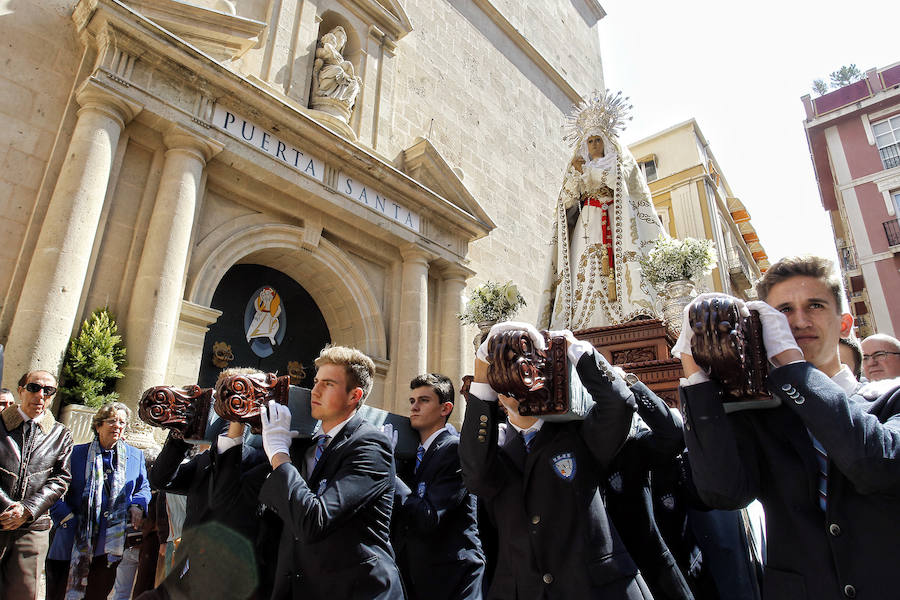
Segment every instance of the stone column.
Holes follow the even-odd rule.
[[[184,279],[203,170],[208,160],[223,148],[220,144],[175,124],[164,136],[164,142],[168,149],[134,284],[124,332],[129,364],[124,370],[125,376],[118,385],[121,401],[135,407],[143,391],[152,386],[165,384],[165,375],[182,304]]]
[[[80,87],[75,96],[80,108],[62,168],[48,206],[25,279],[11,327],[5,353],[4,383],[10,387],[25,370],[41,369],[58,373],[76,319],[99,222],[108,188],[111,166],[123,127],[142,109],[140,105],[89,78]]]
[[[465,363],[466,351],[463,328],[457,315],[464,311],[463,294],[467,279],[474,273],[458,265],[448,265],[442,271],[442,279],[440,285],[441,305],[442,309],[440,319],[440,371],[453,381],[454,387],[457,391],[461,383],[461,379],[464,374],[472,372],[473,366]],[[457,415],[454,410],[454,421],[461,419],[461,415]]]
[[[402,414],[407,414],[406,400],[409,381],[417,375],[425,371],[427,363],[427,290],[428,265],[431,254],[415,245],[411,244],[401,249],[403,259],[401,277],[400,313],[397,340],[396,373],[395,398],[386,399],[385,405],[388,410]]]

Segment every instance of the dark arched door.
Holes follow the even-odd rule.
[[[293,384],[311,388],[314,375],[313,361],[320,351],[331,339],[323,316],[310,295],[294,280],[282,272],[262,265],[240,264],[231,267],[219,283],[211,303],[212,308],[223,312],[206,334],[198,383],[203,387],[212,387],[222,369],[228,367],[252,367],[282,375],[291,374]],[[298,370],[298,365],[302,367],[303,373]]]

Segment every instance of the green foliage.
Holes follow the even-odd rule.
[[[836,89],[851,84],[863,78],[863,75],[854,63],[847,66],[843,66],[838,70],[831,73],[829,77],[832,89]]]
[[[828,86],[824,80],[820,78],[813,81],[812,88],[815,93],[820,96],[828,93]]]
[[[83,404],[92,407],[99,407],[104,404],[118,399],[118,394],[113,391],[116,380],[124,376],[121,370],[125,363],[126,351],[117,330],[115,319],[108,309],[104,307],[96,310],[84,322],[78,335],[71,340],[63,365],[62,384],[58,392],[64,403]]]
[[[486,283],[476,288],[471,299],[467,302],[465,311],[457,316],[463,324],[471,324],[476,325],[480,323],[489,321],[500,322],[510,319],[521,306],[525,306],[525,301],[514,284],[510,281],[502,285],[488,280]]]

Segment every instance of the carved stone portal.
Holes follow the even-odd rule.
[[[213,391],[209,388],[203,389],[195,384],[181,388],[172,386],[157,386],[146,390],[140,401],[138,413],[141,420],[150,425],[172,430],[180,437],[186,440],[200,440],[204,438]]]
[[[249,424],[253,433],[261,433],[260,409],[271,400],[287,405],[289,397],[290,375],[278,377],[268,372],[262,382],[254,377],[242,375],[235,375],[223,378],[217,383],[215,396],[214,411],[225,420]]]

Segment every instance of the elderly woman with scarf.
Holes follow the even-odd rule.
[[[51,516],[57,528],[47,559],[47,600],[106,600],[115,582],[116,569],[124,554],[127,527],[139,528],[150,498],[150,490],[142,451],[125,443],[122,438],[132,412],[123,404],[115,402],[102,406],[93,417],[94,441],[74,447],[71,460],[72,482],[65,496],[51,508]]]

